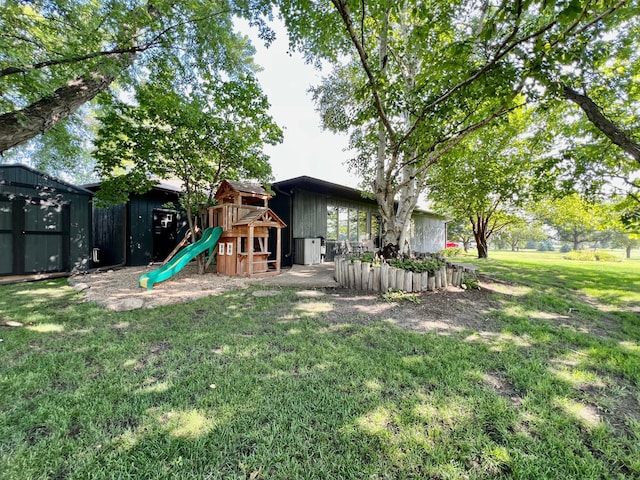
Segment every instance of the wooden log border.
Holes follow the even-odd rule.
[[[357,260],[352,260],[347,256],[336,256],[334,260],[335,264],[335,278],[339,285],[345,288],[365,291],[386,292],[392,289],[398,290],[408,293],[416,293],[444,289],[448,286],[461,287],[465,281],[465,274],[474,271],[464,266],[445,261],[445,265],[434,272],[412,272],[392,267],[386,263],[375,265]]]

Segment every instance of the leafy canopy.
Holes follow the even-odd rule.
[[[36,2],[5,0],[0,17],[0,139],[5,131],[5,123],[12,115],[47,99],[53,98],[63,89],[90,79],[105,79],[101,89],[111,86],[130,95],[149,81],[163,83],[168,90],[178,86],[171,82],[187,84],[192,91],[199,89],[199,82],[219,82],[252,73],[256,68],[251,59],[253,50],[248,41],[234,31],[233,16],[246,18],[259,28],[263,39],[268,43],[274,36],[265,23],[270,16],[271,2],[258,0],[196,0],[181,2],[162,0],[145,1],[71,0],[43,0]],[[93,97],[78,100],[80,93],[75,91],[70,99],[62,98],[52,111],[47,111],[46,138],[33,141],[26,148],[29,154],[48,159],[44,166],[54,169],[56,162],[71,154],[76,161],[82,160],[80,154],[91,146],[92,126]],[[75,110],[74,102],[90,102],[92,106],[84,111],[79,123],[76,118],[64,119]],[[26,130],[33,119],[25,113],[19,120]],[[40,134],[42,129],[29,133],[34,137]],[[56,149],[62,155],[51,155]],[[62,162],[63,169],[69,165]]]

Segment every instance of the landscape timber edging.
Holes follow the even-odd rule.
[[[413,272],[393,267],[386,263],[373,266],[368,262],[363,262],[348,256],[336,256],[334,260],[335,264],[335,279],[342,287],[351,289],[380,292],[384,293],[391,289],[399,290],[408,293],[415,293],[443,289],[448,286],[461,287],[465,281],[465,274],[475,271],[475,267],[467,265],[461,265],[446,261],[442,267],[433,272]]]

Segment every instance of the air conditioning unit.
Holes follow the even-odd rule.
[[[295,252],[294,263],[304,265],[308,265],[319,264],[321,261],[321,238],[294,238],[295,246]]]

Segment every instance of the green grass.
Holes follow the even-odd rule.
[[[553,254],[497,254],[481,264],[484,272],[509,284],[493,296],[498,308],[486,311],[487,329],[454,331],[447,335],[412,333],[354,312],[352,318],[333,318],[335,297],[308,298],[286,289],[276,297],[253,297],[251,288],[181,305],[122,313],[106,311],[86,302],[61,280],[0,287],[0,324],[13,319],[25,326],[0,328],[0,475],[3,479],[58,478],[274,479],[395,478],[476,479],[494,478],[549,479],[640,478],[640,319],[639,261],[610,264],[563,262]]]

